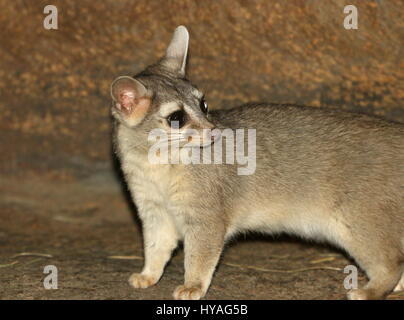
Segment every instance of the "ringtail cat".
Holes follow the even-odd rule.
[[[286,232],[310,239],[326,241],[345,250],[367,274],[369,281],[365,286],[348,292],[348,299],[382,299],[394,290],[404,290],[404,125],[365,115],[292,105],[264,104],[251,104],[232,109],[209,111],[203,93],[186,78],[186,66],[189,38],[188,30],[183,26],[178,26],[163,58],[133,77],[121,76],[111,84],[112,112],[114,123],[114,145],[126,180],[142,222],[145,260],[143,271],[131,275],[129,282],[134,288],[146,288],[156,284],[161,277],[165,266],[180,241],[184,244],[185,282],[176,288],[173,295],[175,299],[199,299],[205,296],[226,241],[238,233],[253,230],[270,233]],[[148,154],[152,144],[148,139],[150,132],[156,128],[167,133],[166,143],[179,143],[180,153],[192,139],[186,137],[187,130],[193,129],[196,134],[194,148],[205,149],[220,143],[221,138],[205,129],[256,129],[256,168],[253,174],[239,175],[235,163],[192,164],[176,163],[161,164],[151,163]]]

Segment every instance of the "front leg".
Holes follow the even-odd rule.
[[[139,211],[142,222],[143,231],[144,249],[145,263],[142,272],[132,274],[128,281],[134,288],[147,288],[157,283],[163,274],[164,268],[171,257],[172,252],[176,247],[178,243],[178,235],[176,229],[172,220],[164,209],[154,204],[149,203],[147,204],[143,204]]]
[[[175,290],[173,295],[175,299],[186,300],[197,300],[203,297],[209,288],[214,271],[220,257],[224,244],[225,229],[221,222],[215,222],[211,221],[212,224],[205,226],[198,224],[192,226],[188,226],[185,235],[184,240],[185,262],[184,260],[185,270],[185,280],[184,285],[178,286]]]

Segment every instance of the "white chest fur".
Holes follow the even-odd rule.
[[[184,234],[184,214],[189,206],[189,188],[182,169],[177,166],[158,164],[150,164],[145,156],[134,152],[124,153],[121,159],[122,169],[124,172],[133,198],[137,207],[139,216],[142,220],[149,219],[157,219],[171,220],[180,235]]]

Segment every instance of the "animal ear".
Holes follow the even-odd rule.
[[[186,63],[188,50],[189,38],[189,34],[187,28],[183,26],[178,26],[175,30],[171,41],[167,49],[164,57],[161,62],[161,64],[168,68],[171,71],[178,74],[179,76],[184,77],[185,75]]]
[[[150,100],[147,96],[147,90],[144,85],[135,79],[131,77],[125,76],[121,76],[114,80],[111,86],[111,95],[114,103],[114,107],[127,116],[131,115],[141,107],[144,109],[146,102],[150,102]]]

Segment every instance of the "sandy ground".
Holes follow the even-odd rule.
[[[132,272],[140,272],[143,263],[141,233],[134,209],[128,200],[125,188],[116,176],[108,170],[103,170],[92,176],[64,183],[32,178],[25,181],[3,178],[0,183],[0,299],[170,299],[174,288],[183,282],[183,252],[179,248],[168,266],[162,279],[157,285],[149,289],[135,290],[129,286],[127,280]],[[241,237],[227,246],[206,298],[211,299],[344,299],[346,291],[343,286],[344,277],[343,268],[352,263],[340,252],[332,248],[304,242],[287,237],[267,238],[251,236]],[[55,265],[58,271],[58,289],[46,290],[42,282],[46,276],[43,272],[46,265]],[[404,295],[393,294],[388,299],[404,299]],[[365,281],[364,274],[360,273],[360,285]]]

